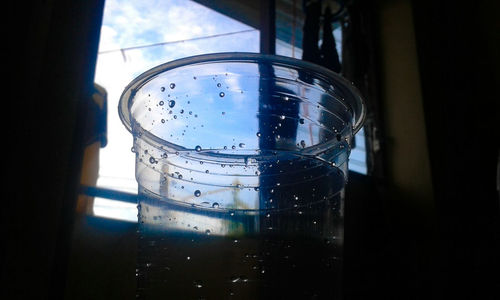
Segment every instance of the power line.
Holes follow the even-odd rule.
[[[235,32],[231,32],[200,37],[197,37],[189,39],[180,40],[163,42],[151,44],[135,46],[117,49],[107,50],[101,51],[97,53],[99,54],[105,54],[115,52],[121,52],[123,53],[125,51],[138,49],[164,45],[180,43],[198,40],[200,40],[219,37],[233,35],[237,34],[250,32],[257,31],[257,29],[247,29],[249,30],[244,30]]]

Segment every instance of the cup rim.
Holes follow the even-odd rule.
[[[273,65],[306,69],[334,81],[342,90],[352,96],[350,99],[342,99],[344,103],[354,112],[353,135],[359,131],[363,125],[366,115],[366,107],[365,102],[360,92],[354,85],[354,83],[349,81],[337,73],[319,65],[299,59],[284,56],[255,53],[239,52],[224,52],[222,53],[215,53],[205,54],[187,57],[171,61],[152,68],[144,72],[131,81],[125,88],[120,97],[118,107],[118,113],[121,120],[129,132],[132,132],[132,121],[130,118],[130,109],[131,101],[134,97],[137,90],[152,78],[163,72],[190,65],[209,63],[232,62],[257,62],[266,61]],[[143,133],[147,135],[151,134],[147,132]]]

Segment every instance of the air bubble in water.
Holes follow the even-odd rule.
[[[284,114],[283,116],[282,114],[280,117],[281,120],[284,120],[285,118]]]
[[[219,203],[215,202],[212,204],[212,208],[219,208]]]
[[[200,190],[196,190],[194,193],[195,196],[198,197],[202,194],[201,193]]]
[[[301,139],[300,144],[304,149],[306,146],[306,144],[304,140],[302,140]]]
[[[236,150],[236,146],[234,144],[231,148],[234,150],[235,148]]]
[[[161,119],[161,123],[165,123],[165,119]]]
[[[201,146],[197,145],[195,148],[196,151],[199,152],[202,150]],[[202,163],[201,161],[200,163]]]
[[[168,104],[170,108],[173,108],[175,105],[175,101],[173,100],[169,100]]]
[[[174,84],[176,83],[170,83],[170,89],[174,89],[176,85]]]
[[[239,147],[242,148],[246,147],[245,146],[245,143],[239,143]]]
[[[160,102],[159,100],[159,105],[162,106],[164,105],[164,101],[162,99]]]
[[[300,124],[304,124],[304,119],[302,118],[300,118],[299,121]]]
[[[162,93],[163,92],[165,91],[165,87],[161,87],[160,89]]]
[[[221,83],[217,83],[217,87],[221,87]]]
[[[211,231],[208,229],[206,229],[205,232],[206,235],[210,235]]]
[[[150,157],[149,162],[152,164],[157,162],[154,157]]]
[[[257,137],[261,137],[261,133],[259,132],[257,132],[256,135]]]
[[[220,97],[224,97],[225,95],[225,93],[224,92],[220,92],[219,95]]]

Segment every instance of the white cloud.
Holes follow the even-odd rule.
[[[107,179],[101,181],[109,183],[110,177],[134,179],[134,156],[130,150],[132,143],[132,136],[125,128],[119,119],[117,111],[118,101],[123,90],[129,82],[143,72],[162,63],[183,57],[204,53],[230,51],[258,51],[258,31],[233,36],[214,38],[125,51],[120,51],[100,54],[98,58],[95,81],[106,89],[108,93],[108,145],[100,152],[100,168],[99,173]],[[250,29],[248,26],[191,1],[179,0],[162,1],[158,0],[130,1],[120,0],[106,0],[99,47],[99,51],[104,51],[171,41],[183,40],[204,36]],[[135,182],[130,180],[117,180],[117,184],[122,185],[126,182]]]

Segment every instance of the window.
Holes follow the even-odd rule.
[[[258,30],[192,1],[173,0],[167,1],[141,1],[107,0],[105,5],[96,70],[95,82],[105,88],[108,94],[108,145],[100,150],[100,160],[99,175],[97,183],[98,187],[133,193],[137,193],[137,184],[135,178],[135,157],[130,150],[132,146],[132,136],[125,128],[118,117],[117,110],[119,97],[127,84],[143,72],[157,65],[183,57],[206,53],[234,51],[259,52],[259,34]],[[137,221],[135,204],[95,197],[94,211],[96,215],[132,221]]]
[[[199,54],[232,51],[259,52],[260,34],[259,30],[193,1],[178,0],[158,1],[141,1],[107,0],[105,5],[96,70],[95,82],[105,88],[108,94],[108,145],[100,150],[100,166],[97,187],[135,194],[138,190],[135,178],[135,155],[131,152],[132,136],[125,128],[118,117],[117,109],[119,97],[127,84],[143,72],[155,66],[180,58]],[[302,58],[302,43],[304,20],[305,16],[302,7],[302,1],[276,1],[276,54],[298,58]],[[131,221],[136,221],[137,210],[134,203],[106,199],[96,197],[94,204],[95,215]],[[351,153],[349,170],[367,174],[364,129],[355,136],[355,147]],[[340,21],[334,21],[332,29],[340,59],[342,59],[342,27]]]

